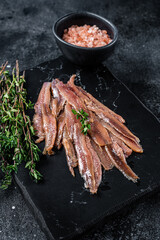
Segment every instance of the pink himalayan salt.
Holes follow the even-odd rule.
[[[96,25],[91,26],[86,24],[82,26],[73,25],[67,29],[64,30],[64,33],[62,39],[67,42],[77,46],[91,48],[97,47],[101,47],[106,45],[110,43],[112,40],[107,33],[107,32],[108,31],[99,29]]]

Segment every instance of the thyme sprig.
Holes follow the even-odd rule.
[[[78,109],[78,113],[75,109],[72,109],[72,113],[77,116],[76,117],[78,120],[79,118],[82,126],[81,127],[82,132],[81,130],[81,132],[85,135],[87,135],[89,129],[90,131],[91,127],[91,126],[88,119],[88,113],[86,113],[83,109],[79,110]]]
[[[7,63],[1,66],[0,71],[0,168],[4,175],[0,187],[6,190],[12,181],[12,174],[13,172],[17,173],[19,165],[24,161],[25,163],[25,167],[29,169],[29,173],[36,181],[41,180],[42,176],[36,169],[36,164],[39,160],[39,150],[38,146],[34,142],[33,137],[35,133],[29,117],[25,112],[28,109],[33,109],[33,105],[31,101],[27,101],[27,94],[26,90],[23,85],[25,84],[24,72],[22,76],[19,75],[19,68],[18,61],[16,61],[16,66],[12,72],[12,76],[10,76],[8,71],[5,70]]]

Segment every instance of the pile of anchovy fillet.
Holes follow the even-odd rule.
[[[33,120],[35,130],[38,137],[36,142],[38,143],[45,140],[45,145],[43,154],[53,154],[53,148],[61,149],[62,144],[65,149],[68,166],[71,173],[74,177],[74,168],[78,166],[80,173],[84,180],[85,187],[89,189],[92,194],[96,193],[101,182],[102,178],[102,165],[105,170],[111,170],[114,166],[118,169],[130,180],[136,183],[138,177],[127,164],[126,158],[130,156],[133,151],[141,153],[143,152],[139,139],[124,125],[125,121],[121,116],[115,113],[101,103],[90,94],[80,87],[75,85],[74,82],[76,75],[73,75],[65,85],[61,80],[55,79],[51,82],[45,82],[39,94],[38,99],[34,107],[35,113]]]

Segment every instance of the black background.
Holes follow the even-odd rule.
[[[8,1],[4,0],[0,2],[0,63],[8,60],[13,67],[16,59],[19,59],[21,70],[34,66],[42,62],[53,59],[61,54],[57,47],[53,38],[51,28],[54,21],[59,17],[66,13],[77,10],[88,10],[99,14],[111,20],[117,27],[119,31],[119,39],[114,54],[107,60],[106,64],[113,73],[132,90],[155,115],[160,119],[160,72],[159,68],[160,58],[160,43],[159,39],[160,25],[160,5],[159,1],[102,1],[95,0],[89,1],[50,1]],[[134,206],[123,216],[114,218],[108,222],[102,227],[97,228],[93,233],[85,234],[82,239],[155,239],[159,239],[160,233],[160,227],[159,220],[160,212],[159,193]],[[42,233],[18,191],[13,185],[7,192],[0,192],[1,205],[0,203],[0,239],[9,240],[16,239],[39,239],[37,240],[46,239],[43,233]]]

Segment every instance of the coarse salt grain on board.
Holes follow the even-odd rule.
[[[97,47],[101,47],[106,45],[110,43],[112,40],[109,35],[108,35],[106,30],[102,30],[100,29],[95,25],[91,26],[86,24],[82,26],[73,25],[67,29],[64,30],[64,33],[62,39],[67,42],[78,46],[92,48]]]

